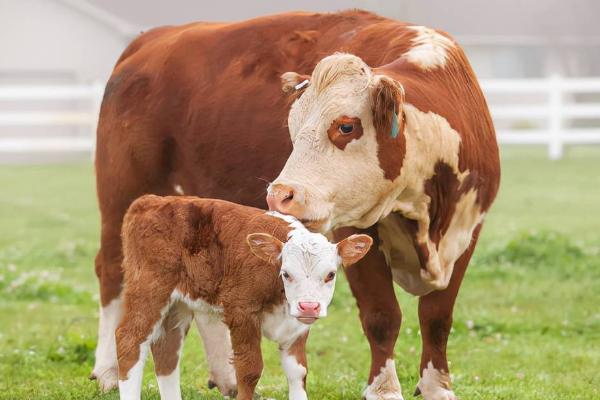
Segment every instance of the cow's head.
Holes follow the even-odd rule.
[[[336,244],[330,243],[324,235],[313,233],[302,227],[291,231],[288,240],[284,243],[268,233],[255,233],[248,235],[247,241],[253,253],[263,260],[282,267],[280,273],[284,284],[285,296],[289,305],[289,313],[303,323],[310,324],[318,319],[327,315],[327,308],[331,301],[333,296],[338,265],[349,266],[361,259],[368,251],[372,243],[372,239],[367,234],[353,235]]]
[[[395,80],[385,75],[376,74],[358,57],[348,54],[335,54],[321,60],[316,67],[307,86],[304,76],[289,72],[283,75],[284,90],[304,90],[291,107],[288,122],[293,147],[293,151],[280,174],[268,189],[267,201],[270,209],[295,216],[313,230],[326,231],[332,228],[348,225],[367,228],[389,212],[393,201],[394,179],[399,175],[405,150],[405,141],[401,131],[403,92],[402,86]]]

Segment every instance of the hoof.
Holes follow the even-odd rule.
[[[97,372],[96,370],[91,373],[89,377],[90,380],[96,380],[98,384],[100,391],[105,393],[114,389],[118,388],[118,373],[117,368],[108,368]]]

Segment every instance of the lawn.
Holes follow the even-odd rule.
[[[562,161],[550,162],[541,149],[504,149],[503,154],[503,179],[499,197],[488,217],[478,249],[466,277],[457,304],[449,351],[455,391],[462,399],[600,399],[600,148],[572,149]],[[92,263],[98,244],[99,225],[91,164],[68,165],[0,166],[0,399],[118,399],[117,392],[102,395],[87,378],[93,364],[97,317],[97,285]],[[358,322],[356,307],[346,282],[340,278],[329,317],[313,326],[309,343],[308,396],[313,399],[359,399],[369,368],[369,351]],[[396,349],[396,364],[406,399],[411,397],[417,381],[420,340],[416,312],[416,299],[397,291],[405,316]],[[191,399],[219,399],[218,392],[207,390],[207,372],[198,333],[192,331],[185,344],[182,371],[183,397]],[[287,399],[286,385],[274,344],[263,342],[266,366],[257,390],[263,397]],[[158,399],[158,389],[148,362],[144,384],[145,398]]]

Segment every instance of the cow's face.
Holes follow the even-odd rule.
[[[368,251],[372,243],[372,239],[366,235],[353,235],[336,244],[330,243],[323,235],[310,232],[305,229],[294,229],[290,234],[288,241],[283,243],[276,238],[266,233],[256,233],[248,236],[247,241],[253,253],[261,259],[281,266],[280,273],[284,286],[285,296],[289,305],[289,311],[291,316],[306,324],[310,324],[327,315],[327,308],[332,299],[334,290],[338,265],[348,266],[360,260]]]
[[[398,115],[403,95],[401,86],[391,78],[374,74],[360,58],[347,54],[335,54],[324,59],[316,66],[308,85],[302,94],[291,107],[288,123],[294,150],[280,174],[268,189],[267,201],[270,209],[295,216],[313,230],[324,231],[337,227],[347,225],[366,227],[376,222],[391,202],[391,193],[394,187],[393,180],[399,173],[404,152],[403,139],[398,126]],[[296,82],[301,86],[306,77],[293,73],[287,73],[282,76],[285,90],[293,89]]]

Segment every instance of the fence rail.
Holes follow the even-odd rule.
[[[558,159],[563,156],[565,145],[574,144],[600,144],[600,77],[594,78],[563,78],[559,76],[553,76],[545,79],[534,79],[518,80],[514,79],[500,80],[485,80],[481,82],[482,89],[489,99],[497,95],[509,96],[510,104],[502,105],[490,101],[490,110],[497,128],[497,139],[502,144],[539,144],[548,146],[548,156],[552,159]],[[542,128],[522,129],[504,128],[512,122],[515,126],[518,122],[541,121],[546,125]],[[542,102],[529,100],[523,104],[518,97],[525,95],[543,95]],[[582,94],[596,94],[594,101],[579,102],[577,96]],[[581,128],[572,127],[572,120],[586,121]]]
[[[549,157],[553,159],[562,158],[565,145],[578,144],[600,144],[600,77],[575,79],[554,76],[546,79],[529,79],[483,80],[481,85],[489,101],[492,116],[497,126],[497,135],[500,144],[547,145]],[[94,152],[95,133],[104,85],[98,82],[90,85],[36,86],[0,86],[0,153],[77,152]],[[83,108],[54,111],[33,111],[29,110],[7,111],[2,105],[4,101],[25,105],[32,103],[68,102],[77,101],[86,104]],[[10,133],[10,128],[21,127],[83,127],[85,134],[73,136],[55,133],[31,136]],[[578,96],[596,94],[592,101],[578,102]],[[571,120],[582,121],[585,127],[572,127]],[[495,101],[496,96],[503,96],[507,99],[502,103]],[[529,125],[529,129],[516,129],[522,123]],[[523,102],[522,97],[537,96],[537,100],[527,99]]]

